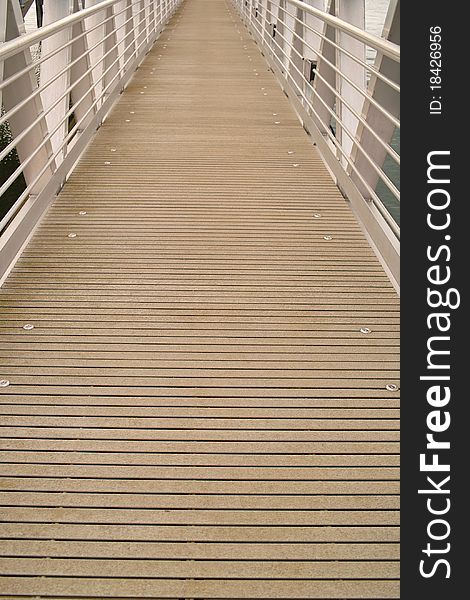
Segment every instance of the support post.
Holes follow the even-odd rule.
[[[400,94],[375,75],[372,75],[369,84],[369,95],[398,120],[400,115]],[[362,115],[366,121],[385,143],[390,144],[395,131],[395,125],[388,119],[374,106],[370,102],[366,101]],[[383,167],[387,154],[384,148],[370,132],[360,123],[357,135],[360,145],[368,155],[374,157],[377,165]],[[396,44],[400,44],[400,0],[391,0],[385,22],[384,27],[383,37]],[[354,153],[355,164],[364,179],[372,189],[375,189],[380,177],[362,153],[355,148]],[[392,81],[398,84],[400,80],[400,69],[398,63],[378,53],[374,65],[375,69]],[[350,175],[366,199],[370,194],[354,172]]]
[[[16,38],[25,33],[25,29],[20,6],[18,0],[8,0],[3,2],[0,11],[0,41],[8,41]],[[5,111],[9,111],[32,94],[39,86],[33,68],[25,74],[3,89],[2,100]],[[10,117],[8,121],[13,138],[17,136],[37,119],[38,115],[44,115],[42,100],[37,94],[27,102],[20,111]],[[24,162],[31,154],[47,137],[47,125],[44,117],[39,121],[23,139],[17,143],[16,148],[20,162]],[[23,174],[27,185],[31,184],[45,166],[52,155],[52,149],[49,141],[35,154],[33,159],[24,167]],[[3,76],[5,80],[22,70],[32,63],[30,49],[19,52],[6,60],[3,65]],[[42,188],[55,170],[55,160],[50,165],[32,188],[31,194]]]
[[[330,128],[331,114],[328,109],[333,110],[335,106],[336,99],[335,94],[332,90],[336,89],[336,73],[331,65],[336,66],[336,50],[328,40],[335,43],[336,37],[335,29],[330,25],[323,25],[320,30],[326,39],[321,39],[319,47],[317,66],[316,72],[319,76],[315,78],[313,85],[314,91],[312,99],[312,117],[321,133],[326,137]],[[327,12],[334,15],[336,12],[336,0],[330,0],[328,7]]]
[[[86,128],[93,118],[97,110],[95,102],[95,90],[93,83],[91,72],[87,73],[91,65],[88,47],[87,38],[84,34],[84,23],[81,21],[72,27],[72,37],[73,41],[71,55],[72,62],[79,59],[71,68],[70,75],[70,83],[71,85],[80,80],[73,88],[71,92],[71,102],[75,105],[85,94],[85,98],[74,109],[75,118],[78,122],[84,119],[81,124],[80,129],[82,130]],[[74,0],[73,11],[77,12],[81,10],[79,0]]]
[[[106,89],[105,96],[108,96],[113,86],[117,84],[119,70],[119,66],[117,42],[116,28],[114,6],[109,6],[105,12],[104,39],[103,49],[104,57],[104,63],[103,67],[105,74],[103,81],[103,89]]]
[[[58,130],[51,137],[52,150],[55,154],[59,149],[67,133],[68,122],[63,120],[69,108],[70,98],[68,94],[57,103],[53,108],[49,109],[65,92],[70,87],[70,69],[40,92],[46,115],[48,130],[52,131],[62,122]],[[57,72],[66,68],[71,63],[71,45],[55,53],[50,59],[42,63],[40,71],[40,81],[42,87],[55,76]],[[70,15],[73,11],[73,0],[48,0],[45,5],[44,22],[47,25]],[[71,27],[43,39],[41,50],[44,56],[53,52],[71,40]],[[67,152],[65,147],[55,158],[58,166]]]
[[[336,112],[347,130],[348,134],[338,123],[336,136],[340,143],[345,154],[350,157],[355,142],[350,138],[357,132],[359,120],[343,102],[336,100]],[[336,16],[364,30],[365,26],[365,0],[336,0]],[[366,72],[365,68],[337,49],[337,63],[339,70],[343,73],[361,89],[365,92],[366,86]],[[364,96],[342,77],[337,74],[337,88],[341,97],[359,114],[363,111]],[[365,44],[338,30],[336,40],[339,46],[362,61],[366,59]],[[342,161],[344,168],[347,168],[347,162],[343,157]]]

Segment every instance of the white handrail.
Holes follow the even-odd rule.
[[[3,193],[23,174],[27,184],[0,223],[0,250],[26,209],[59,189],[82,151],[171,15],[183,0],[104,0],[98,4],[65,17],[32,33],[21,35],[16,39],[0,44],[0,67],[8,61],[8,74],[0,86],[6,109],[0,121],[10,123],[12,138],[0,154],[0,158],[16,147],[21,161],[0,188]],[[366,218],[373,214],[372,229],[376,228],[375,220],[394,249],[399,237],[399,227],[389,209],[391,203],[399,200],[399,189],[386,167],[386,157],[399,164],[399,152],[392,140],[395,129],[399,127],[399,46],[386,39],[370,34],[353,24],[333,15],[298,0],[246,0],[232,0],[277,76],[346,196],[359,199],[359,213],[367,205]],[[43,47],[38,61],[30,61],[31,48],[61,32],[68,32]],[[65,65],[63,53],[56,70],[43,69],[50,59],[67,51],[70,55]],[[366,61],[365,47],[376,50],[377,58],[373,66]],[[76,123],[71,129],[66,124],[75,110]],[[379,190],[376,182],[382,182],[392,199]],[[74,68],[73,77],[65,86],[63,79]],[[366,71],[370,76],[370,84],[366,84]],[[42,74],[38,83],[34,72]]]
[[[311,6],[299,0],[285,0],[289,3],[297,7],[331,25],[335,28],[349,35],[359,41],[377,50],[397,62],[400,62],[400,46],[389,41],[369,33],[339,18]]]
[[[40,59],[32,63],[8,78],[0,81],[0,90],[9,85],[30,71],[51,58],[72,44],[79,39],[86,37],[90,33],[98,29],[117,16],[124,13],[128,10],[127,6],[119,12],[113,14],[113,16],[105,19],[78,36],[77,36],[45,55],[41,55]],[[132,6],[138,4],[139,0],[132,0]],[[2,44],[0,44],[0,61],[4,60],[1,55]],[[124,25],[135,17],[133,14],[131,18],[124,22]],[[97,47],[104,40],[100,40],[94,45]],[[82,15],[83,11],[74,14]],[[28,35],[24,35],[21,39],[24,39]],[[124,0],[117,0],[118,2],[122,2]],[[7,44],[10,42],[6,42],[3,44]],[[89,48],[90,52],[93,48]],[[60,23],[63,21],[57,21]]]
[[[342,19],[342,9],[334,15],[297,0],[258,0],[231,0],[292,103],[302,123],[312,137],[343,193],[351,202],[382,257],[389,267],[395,280],[399,281],[399,245],[400,227],[396,217],[399,212],[400,191],[394,173],[388,169],[390,165],[399,168],[400,159],[399,150],[394,141],[395,132],[400,128],[399,109],[399,78],[400,46],[393,42],[399,25],[399,15],[396,4],[392,3],[386,22],[387,39],[368,33],[354,23]],[[376,56],[373,65],[366,57],[366,49],[374,49]]]
[[[104,10],[122,1],[123,0],[102,0],[104,1],[92,7],[81,10],[77,12],[48,25],[43,26],[35,31],[6,42],[0,43],[0,61],[6,60],[21,51],[27,49],[52,35],[70,27],[86,18]]]
[[[105,0],[92,7],[78,11],[28,34],[21,34],[16,38],[0,45],[0,68],[7,66],[0,90],[5,110],[0,119],[0,124],[8,123],[12,135],[0,153],[1,159],[16,148],[19,159],[0,186],[0,196],[8,192],[21,176],[25,178],[20,193],[15,195],[0,222],[0,280],[5,274],[25,241],[53,197],[60,189],[96,130],[101,124],[151,47],[183,0]],[[12,12],[15,21],[11,30],[22,31],[22,23],[14,5]],[[41,42],[38,60],[32,60],[32,50]],[[74,124],[69,123],[72,115],[76,118]],[[0,0],[14,3],[18,0]],[[56,37],[61,32],[68,34]]]
[[[365,90],[361,90],[359,86],[346,75],[342,72],[326,58],[322,56],[322,60],[345,81],[359,93],[365,96],[367,95]],[[372,97],[368,100],[387,118],[397,127],[399,127],[399,121],[377,102]],[[302,39],[300,35],[293,29],[284,23],[283,26],[292,33],[292,35],[302,42],[308,48],[314,51],[314,49],[309,43]],[[300,22],[298,18],[295,17],[290,13],[283,11],[298,22]],[[306,24],[304,24],[305,27],[316,34],[318,33]],[[358,61],[358,62],[363,64],[364,68],[368,66],[366,62]],[[266,10],[272,17],[275,14],[267,9]],[[333,43],[331,45],[338,48],[338,45]],[[319,37],[326,39],[324,35]],[[262,17],[265,22],[266,22],[266,18]],[[329,39],[326,43],[330,43]]]

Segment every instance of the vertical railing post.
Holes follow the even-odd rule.
[[[284,41],[285,33],[285,20],[286,16],[285,11],[285,0],[277,0],[277,9],[276,30],[276,34],[275,39],[277,43],[274,42],[275,52],[281,64],[284,68],[282,70],[284,73],[285,67],[285,39]]]
[[[124,55],[124,60],[125,70],[129,69],[131,60],[134,55],[135,57],[136,51],[135,22],[135,18],[133,15],[133,11],[132,0],[126,0],[125,23],[125,45],[126,47]]]
[[[265,31],[265,39],[266,45],[270,50],[270,55],[272,55],[273,47],[273,27],[274,23],[273,8],[273,3],[269,0],[265,0],[265,13],[266,17],[265,26],[266,30]]]
[[[321,19],[310,14],[306,13],[305,22],[310,28],[305,27],[305,40],[312,49],[305,50],[310,53],[311,58],[318,60],[318,56],[321,43],[321,38],[313,33],[310,29],[311,28],[320,33],[323,33],[324,23]],[[306,4],[323,11],[325,3],[324,0],[304,0]]]
[[[105,56],[103,66],[105,73],[103,84],[103,89],[106,89],[105,96],[108,96],[110,92],[110,88],[107,87],[112,85],[112,81],[116,82],[119,71],[119,67],[118,54],[115,15],[115,7],[112,5],[106,9],[105,16],[106,21],[104,29],[104,45],[103,52]]]
[[[323,135],[327,136],[330,129],[331,115],[328,109],[333,110],[335,106],[336,98],[334,91],[336,88],[336,73],[331,65],[336,66],[336,51],[333,45],[329,41],[335,43],[336,37],[335,29],[331,25],[323,23],[320,30],[325,39],[321,38],[319,46],[317,65],[316,71],[318,75],[313,82],[313,91],[311,107],[312,118]],[[330,0],[327,10],[328,13],[335,15],[336,11],[336,4],[335,0]]]
[[[53,153],[57,152],[62,145],[68,131],[68,123],[65,119],[65,115],[69,108],[70,98],[68,94],[57,103],[56,102],[66,91],[70,85],[70,70],[67,71],[41,92],[42,101],[46,115],[47,126],[49,131],[53,131],[60,124],[59,128],[51,135],[51,142]],[[44,85],[58,72],[67,67],[71,61],[71,46],[69,45],[55,53],[53,57],[43,62],[40,71],[40,84]],[[73,11],[73,0],[48,0],[44,7],[44,26],[70,15]],[[41,54],[46,55],[55,51],[71,40],[71,27],[46,38],[41,44]],[[64,146],[61,151],[56,157],[57,166],[61,163],[66,153],[66,149]]]
[[[150,0],[149,5],[149,39],[151,43],[155,38],[156,34],[156,21],[155,4],[155,0]]]
[[[144,11],[145,16],[145,20],[146,40],[147,44],[151,43],[150,42],[150,0],[145,0],[145,13]]]
[[[305,80],[303,76],[303,56],[305,55],[303,42],[305,34],[304,22],[305,14],[303,10],[299,8],[295,8],[291,7],[291,10],[295,10],[296,20],[294,20],[293,27],[295,34],[292,39],[292,45],[290,53],[290,59],[289,68],[291,77],[291,81],[295,81],[294,89],[295,93],[303,104],[303,95],[305,91]]]
[[[359,120],[343,102],[337,99],[336,106],[336,111],[345,127],[350,133],[346,133],[341,126],[337,125],[336,136],[346,156],[350,156],[354,145],[351,135],[357,131]],[[339,0],[336,5],[336,16],[364,30],[365,26],[365,0],[349,0],[345,2]],[[366,69],[338,49],[337,54],[337,63],[339,70],[343,73],[362,90],[366,90]],[[340,96],[358,113],[362,112],[364,101],[364,95],[358,91],[340,75],[338,75],[336,88]],[[336,41],[339,46],[362,61],[365,61],[366,55],[364,43],[355,39],[341,31],[337,31]],[[347,167],[346,161],[343,157],[343,167]]]
[[[270,26],[271,22],[269,0],[261,0],[260,5],[261,3],[261,12],[262,32],[263,44],[269,49],[271,45],[271,37]]]
[[[286,77],[290,83],[292,83],[293,69],[291,61],[292,57],[292,47],[294,43],[294,34],[292,33],[295,29],[295,20],[296,8],[289,4],[288,0],[286,0],[284,13],[285,21],[284,35],[285,39],[284,50],[285,55],[284,62]]]
[[[137,19],[137,38],[136,42],[137,48],[137,52],[142,52],[142,44],[145,38],[145,0],[140,0],[137,6],[138,10]]]
[[[120,62],[120,72],[119,76],[122,77],[125,71],[124,66],[126,58],[125,54],[126,34],[126,28],[125,24],[126,18],[126,0],[119,0],[115,6],[115,13],[114,17],[116,30],[116,36],[118,48],[118,55],[120,55],[119,64]]]
[[[156,12],[157,33],[157,36],[160,31],[161,31],[162,11],[162,0],[155,0]]]
[[[11,85],[7,85],[3,90],[2,99],[4,109],[7,113],[20,103],[28,98],[38,87],[38,82],[33,70],[29,70]],[[24,25],[19,3],[15,0],[7,0],[3,8],[0,35],[0,41],[7,41],[17,38],[25,33]],[[38,115],[44,115],[42,100],[39,94],[27,101],[20,111],[10,117],[8,122],[13,139],[32,124],[37,119]],[[43,116],[39,121],[23,139],[16,144],[16,149],[20,162],[26,161],[37,147],[47,138],[48,132],[46,120]],[[52,147],[48,140],[23,169],[23,175],[27,185],[33,182],[52,156]],[[19,52],[2,63],[3,71],[3,76],[5,80],[26,68],[32,61],[30,49]],[[45,184],[55,170],[55,161],[53,160],[31,190],[30,194],[36,194]]]
[[[304,63],[304,76],[307,80],[304,84],[305,96],[306,100],[305,105],[306,112],[312,113],[308,107],[312,103],[313,97],[312,87],[314,83],[317,70],[319,51],[322,39],[311,30],[313,30],[323,34],[324,30],[324,24],[322,20],[306,12],[305,13],[304,41],[305,40],[303,53]],[[324,0],[305,0],[306,4],[320,10],[324,10]]]
[[[8,13],[9,9],[8,2],[0,2],[0,43],[7,41],[7,23]],[[4,77],[4,63],[2,60],[0,63],[0,81],[3,81]],[[0,109],[2,105],[2,91],[0,88]]]
[[[383,147],[366,127],[359,123],[357,134],[357,143],[353,150],[353,160],[363,179],[367,182],[371,189],[375,189],[380,178],[375,169],[373,169],[370,163],[358,149],[357,144],[370,156],[374,156],[377,165],[383,167],[387,154]],[[368,87],[369,95],[398,120],[400,113],[400,94],[372,73]],[[366,122],[371,126],[374,131],[386,144],[390,144],[395,131],[395,125],[369,101],[366,99],[362,115]],[[384,26],[383,37],[396,44],[400,44],[400,0],[391,0]],[[377,52],[374,65],[375,69],[390,80],[398,84],[400,80],[400,69],[399,64]],[[354,172],[350,175],[366,199],[370,194]]]
[[[73,86],[71,93],[71,103],[75,104],[81,99],[80,103],[75,106],[74,113],[77,121],[82,121],[80,128],[82,130],[86,128],[96,112],[95,95],[95,89],[90,71],[90,60],[87,42],[83,20],[72,26],[72,39],[74,40],[71,47],[71,60],[76,63],[71,66],[70,75],[70,85]],[[73,11],[77,13],[80,9],[78,0],[74,0]]]
[[[103,27],[104,14],[102,10],[95,14],[85,19],[85,28],[87,32],[87,44],[90,49],[89,58],[92,65],[95,65],[92,70],[92,76],[94,84],[94,90],[95,96],[98,101],[97,110],[102,102],[103,79],[102,81],[103,67],[103,59],[104,46],[102,42],[104,37],[104,25]],[[88,8],[100,4],[103,0],[86,0],[86,7]]]

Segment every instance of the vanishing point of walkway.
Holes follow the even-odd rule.
[[[17,598],[398,598],[398,395],[385,386],[397,383],[398,305],[396,294],[358,225],[232,5],[221,0],[188,0],[179,10],[135,76],[34,235],[1,290],[0,378],[11,382],[1,391],[1,560],[0,597]]]

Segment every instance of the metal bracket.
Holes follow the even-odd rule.
[[[313,82],[315,78],[315,74],[317,66],[317,61],[315,61],[311,59],[303,58],[303,74],[306,80],[310,82],[311,83]]]

